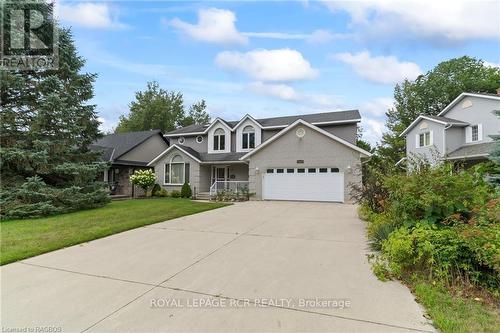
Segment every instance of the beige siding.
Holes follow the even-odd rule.
[[[300,140],[295,134],[295,129],[291,130],[268,146],[257,152],[250,157],[249,172],[250,192],[255,193],[255,199],[259,200],[262,199],[262,174],[267,168],[276,167],[338,167],[345,176],[344,184],[345,202],[351,202],[351,185],[361,183],[361,168],[360,153],[314,130],[299,124],[306,130],[306,135]],[[303,160],[304,164],[298,164],[296,160]]]
[[[154,167],[158,183],[169,192],[173,190],[181,190],[181,185],[177,186],[171,185],[166,185],[164,181],[165,177],[165,164],[169,163],[174,155],[179,155],[183,157],[185,163],[190,163],[190,183],[193,193],[198,193],[200,188],[200,167],[199,163],[187,155],[175,148],[167,154],[157,161]]]

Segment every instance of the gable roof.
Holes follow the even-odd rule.
[[[420,115],[400,134],[400,138],[404,136],[415,126],[423,119],[427,120],[444,125],[459,126],[467,126],[470,124],[469,123],[458,120],[445,117],[438,116]]]
[[[480,98],[491,99],[500,100],[500,95],[496,94],[484,93],[462,93],[456,98],[439,113],[438,116],[442,116],[452,109],[459,101],[466,97],[476,97]]]
[[[244,119],[249,118],[257,122],[262,129],[285,128],[299,119],[301,119],[314,125],[323,125],[339,123],[353,123],[361,121],[361,117],[358,110],[347,110],[345,111],[339,111],[299,115],[278,117],[255,119],[247,114],[240,121],[226,121],[220,118],[216,118],[210,125],[191,125],[166,133],[165,136],[194,135],[206,134],[208,130],[216,121],[220,121],[227,125],[233,132]]]
[[[263,143],[253,150],[249,152],[240,158],[240,160],[245,160],[260,150],[266,147],[279,138],[287,133],[295,127],[295,125],[301,124],[322,134],[342,144],[367,156],[368,157],[372,156],[372,154],[359,147],[328,132],[324,130],[301,119],[298,119],[287,127],[287,128],[281,131]]]
[[[113,161],[141,144],[154,135],[160,135],[160,137],[168,143],[162,134],[160,130],[152,130],[150,131],[144,131],[123,133],[111,134],[105,136],[97,140],[89,146],[89,149],[94,150],[102,150],[102,158],[106,161]]]

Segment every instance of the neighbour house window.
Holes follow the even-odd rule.
[[[479,141],[479,129],[478,125],[474,125],[476,126],[471,126],[471,141],[475,142],[478,141]]]
[[[431,144],[431,132],[427,132],[423,133],[420,133],[418,136],[418,147],[423,147],[432,145]]]
[[[182,184],[185,182],[189,182],[189,163],[185,163],[183,159],[180,155],[176,155],[171,158],[170,163],[165,164],[165,178],[164,180],[166,184]]]
[[[219,128],[216,131],[215,129],[213,140],[213,149],[214,151],[225,150],[225,133],[223,129]]]
[[[254,127],[250,126],[246,126],[243,130],[242,137],[242,149],[251,149],[255,148],[255,131]]]

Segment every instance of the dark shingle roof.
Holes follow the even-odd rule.
[[[348,110],[346,111],[338,111],[321,113],[307,114],[289,116],[266,118],[256,119],[256,121],[264,127],[275,126],[287,126],[300,119],[310,123],[316,123],[340,121],[356,120],[361,118],[360,114],[358,110]],[[203,132],[209,125],[190,125],[185,127],[168,132],[168,135],[176,134],[193,133]],[[232,128],[237,125],[239,121],[227,121],[220,119]]]
[[[241,157],[247,153],[238,153],[232,152],[230,153],[220,153],[214,154],[202,153],[200,154],[202,162],[208,162],[227,161],[238,161],[240,157]]]
[[[439,116],[424,115],[426,117],[440,121],[444,122],[448,124],[452,124],[463,125],[465,126],[469,124],[469,123],[462,121],[450,118]]]
[[[473,144],[463,146],[448,154],[448,159],[460,158],[469,156],[486,155],[492,152],[494,148],[495,142],[485,142],[487,143]]]
[[[310,123],[330,122],[337,121],[344,121],[351,120],[360,119],[361,117],[358,110],[350,110],[346,111],[340,111],[300,115],[279,117],[268,118],[260,119],[256,119],[261,125],[265,127],[270,126],[274,126],[289,125],[299,119],[303,120]]]
[[[150,131],[145,131],[111,134],[105,136],[95,141],[89,148],[93,150],[103,150],[103,158],[107,161],[111,161],[117,159],[122,155],[129,151],[143,142],[149,138],[160,133],[160,130],[154,130]]]
[[[188,146],[177,144],[175,145],[179,147],[194,157],[195,157],[203,162],[207,162],[228,161],[238,161],[240,157],[241,157],[246,153],[233,153],[235,152],[227,153],[219,153],[215,154],[201,153],[198,152],[192,148]]]

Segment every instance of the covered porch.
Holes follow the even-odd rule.
[[[219,191],[228,191],[241,192],[248,188],[248,183],[249,177],[248,173],[249,169],[248,164],[243,162],[226,162],[220,163],[204,164],[200,165],[200,187],[198,196],[205,197],[213,196]]]

